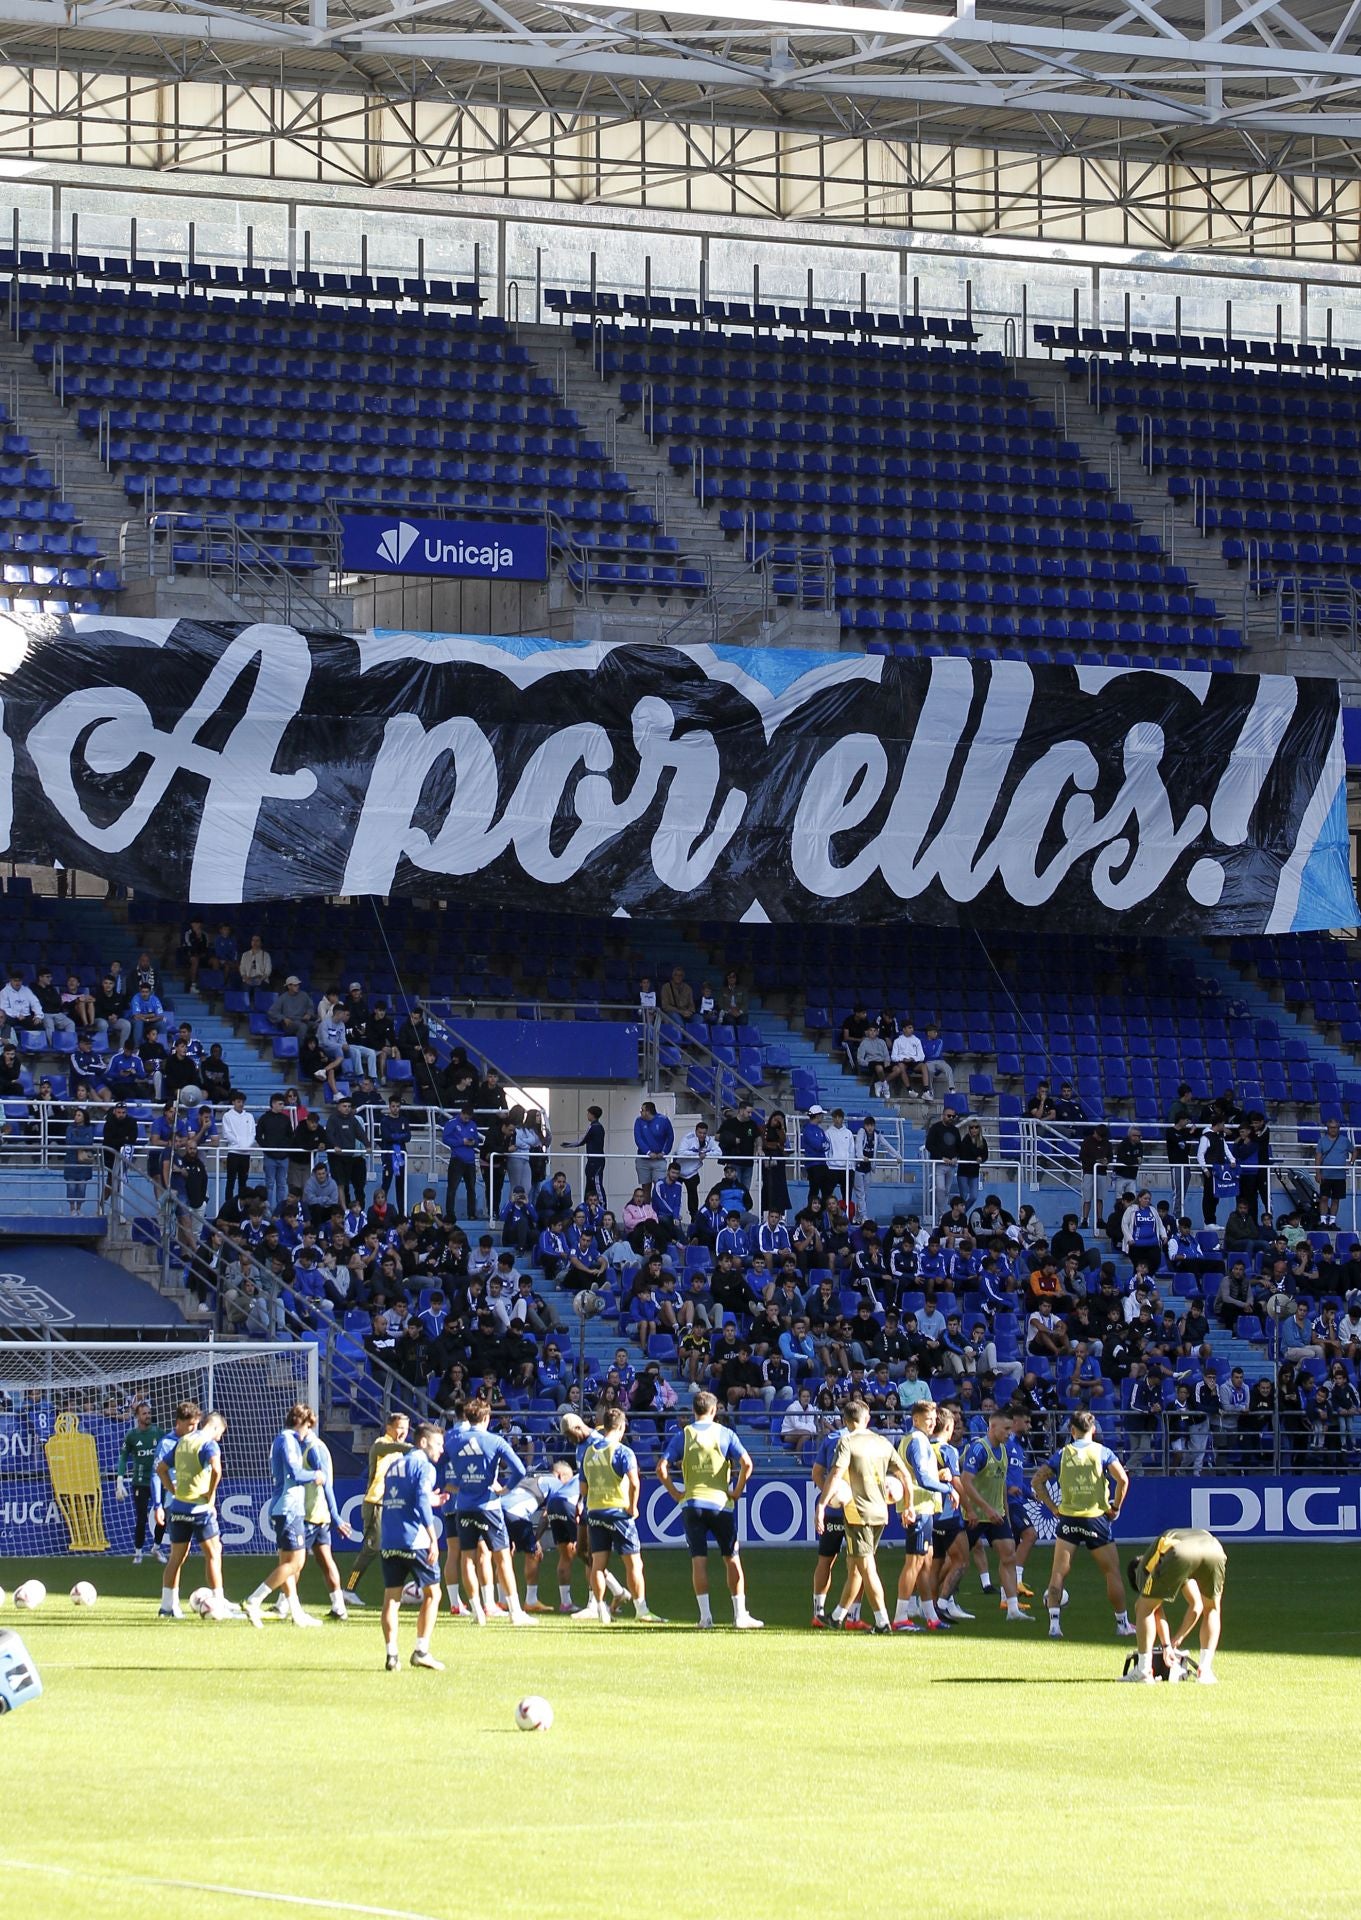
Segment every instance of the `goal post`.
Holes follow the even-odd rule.
[[[218,1507],[224,1548],[259,1550],[259,1516],[270,1495],[268,1452],[292,1405],[300,1400],[318,1408],[318,1355],[312,1343],[231,1343],[209,1340],[193,1343],[0,1341],[0,1558],[132,1550],[133,1501],[117,1499],[117,1459],[137,1401],[150,1404],[153,1426],[170,1431],[175,1404],[187,1398],[227,1419]]]

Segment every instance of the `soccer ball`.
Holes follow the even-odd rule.
[[[215,1612],[214,1595],[210,1589],[202,1586],[193,1591],[189,1599],[190,1608],[201,1618],[212,1618]]]
[[[405,1584],[402,1590],[401,1597],[402,1604],[419,1606],[426,1590],[413,1581]]]
[[[21,1610],[35,1610],[41,1607],[47,1598],[47,1591],[43,1583],[37,1580],[30,1580],[21,1584],[15,1591],[13,1597],[14,1605]]]
[[[553,1709],[546,1699],[539,1696],[527,1696],[520,1701],[515,1710],[515,1725],[521,1732],[547,1731],[552,1727],[554,1717]]]
[[[70,1591],[70,1599],[75,1606],[88,1608],[96,1604],[98,1596],[94,1585],[87,1581],[78,1581]]]

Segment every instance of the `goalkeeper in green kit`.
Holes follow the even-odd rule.
[[[130,1486],[134,1507],[134,1548],[132,1559],[134,1566],[142,1563],[147,1540],[148,1521],[156,1495],[153,1479],[154,1461],[164,1431],[153,1423],[150,1404],[139,1400],[133,1407],[133,1423],[124,1436],[117,1463],[117,1496],[120,1501],[127,1499]],[[163,1541],[165,1528],[163,1518],[154,1523],[153,1539],[156,1555],[164,1565],[168,1556]]]

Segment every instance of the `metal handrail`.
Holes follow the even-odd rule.
[[[175,581],[182,566],[223,584],[235,600],[245,592],[251,592],[285,622],[332,632],[344,631],[344,622],[334,607],[304,584],[289,568],[276,561],[233,516],[193,513],[182,510],[153,510],[146,516],[147,560],[149,575]],[[185,561],[177,554],[177,544],[187,538],[197,542],[198,552]]]

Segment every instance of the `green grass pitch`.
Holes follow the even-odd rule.
[[[1355,1914],[1361,1696],[1361,1560],[1346,1546],[1231,1545],[1219,1687],[1135,1688],[1117,1684],[1128,1643],[1116,1641],[1095,1569],[1077,1566],[1063,1643],[1047,1640],[1040,1603],[1034,1624],[1005,1627],[969,1572],[960,1599],[979,1618],[946,1634],[885,1639],[808,1631],[809,1552],[749,1552],[750,1597],[768,1630],[738,1636],[722,1596],[715,1633],[695,1632],[686,1561],[673,1551],[648,1555],[650,1597],[669,1627],[595,1626],[548,1618],[523,1631],[440,1620],[434,1647],[449,1671],[384,1673],[376,1609],[318,1631],[154,1619],[158,1568],[87,1560],[0,1564],[4,1586],[40,1576],[51,1594],[38,1614],[0,1613],[23,1637],[43,1676],[44,1698],[0,1720],[0,1916],[38,1920],[392,1913],[438,1920],[577,1920],[592,1909],[651,1920],[924,1913],[1006,1920],[1072,1915],[1213,1919],[1287,1912],[1301,1920]],[[530,1691],[549,1697],[557,1722],[547,1735],[517,1734],[512,1709]],[[78,1576],[101,1588],[96,1611],[74,1610],[65,1595]],[[241,1598],[261,1562],[228,1561],[228,1592]],[[414,1639],[414,1614],[403,1609],[403,1662]],[[309,1569],[303,1597],[317,1606],[321,1588]]]

